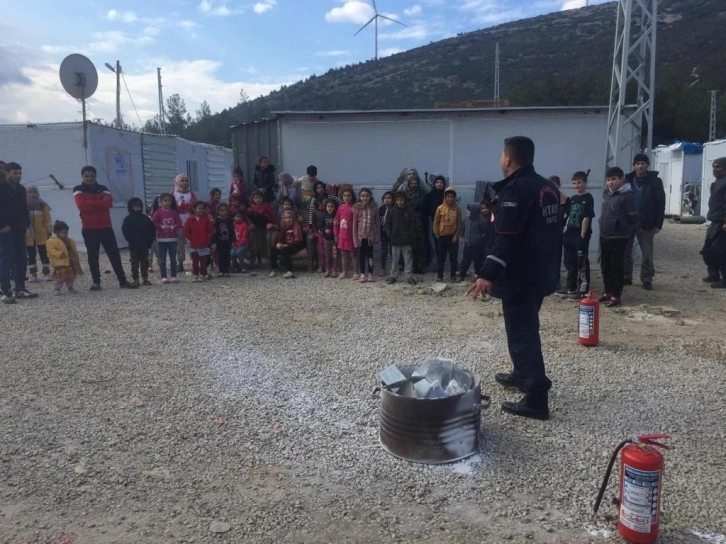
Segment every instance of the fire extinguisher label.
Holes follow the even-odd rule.
[[[622,502],[620,506],[620,521],[623,525],[636,532],[649,533],[652,525],[658,522],[658,493],[661,471],[640,471],[625,464],[624,471]]]
[[[592,306],[586,306],[582,305],[579,309],[579,338],[590,338],[594,332],[594,313],[595,308]]]

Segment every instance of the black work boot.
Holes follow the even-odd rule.
[[[539,395],[535,396],[525,395],[517,402],[503,402],[501,407],[504,412],[514,415],[524,417],[541,420],[545,420],[549,419],[549,414],[547,394]]]
[[[524,393],[524,380],[519,376],[513,373],[495,373],[495,381],[504,387],[516,389]]]

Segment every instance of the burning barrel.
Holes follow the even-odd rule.
[[[453,361],[442,359],[430,359],[418,364],[404,365],[393,365],[381,372],[380,443],[387,452],[397,457],[418,463],[435,464],[453,462],[473,455],[478,451],[482,408],[488,406],[489,398],[481,396],[481,380],[478,376],[460,368]]]

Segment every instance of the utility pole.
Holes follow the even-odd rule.
[[[712,141],[716,140],[717,126],[717,96],[718,90],[711,90],[710,93],[711,96],[710,113],[709,134],[708,141]]]
[[[606,146],[606,166],[628,166],[631,158],[619,156],[619,152],[624,151],[630,152],[633,147],[639,151],[645,149],[649,152],[652,150],[653,116],[654,105],[657,12],[658,0],[617,0],[617,16],[608,120],[608,130]]]
[[[161,78],[161,68],[159,67],[157,68],[158,90],[159,112],[159,122],[160,134],[165,134],[165,119],[163,98]]]
[[[119,59],[118,61],[117,59],[115,67],[106,62],[105,65],[108,69],[116,74],[116,122],[115,124],[117,128],[121,129],[122,127],[121,108],[120,103],[120,80],[122,71]]]
[[[497,42],[495,52],[495,62],[494,85],[494,106],[498,108],[500,101],[500,74],[499,67],[500,51],[499,42]]]

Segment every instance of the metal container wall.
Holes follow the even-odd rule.
[[[474,374],[474,385],[472,389],[457,395],[435,399],[426,399],[400,396],[384,388],[381,391],[380,424],[380,442],[385,450],[396,457],[419,463],[436,464],[452,462],[474,455],[478,451],[481,419],[481,381],[479,376]]]

